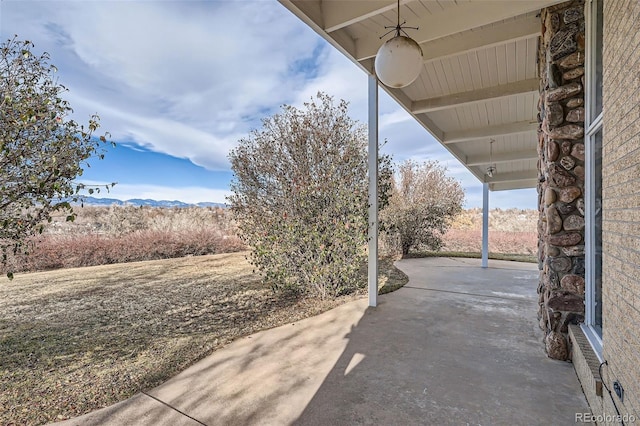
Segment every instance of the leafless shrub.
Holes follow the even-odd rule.
[[[162,208],[123,206],[101,207],[87,206],[76,209],[78,216],[75,222],[66,222],[66,216],[54,217],[53,221],[31,246],[28,255],[10,256],[6,267],[19,272],[65,268],[218,253],[234,252],[247,249],[237,236],[237,230],[230,211],[222,208]],[[537,250],[537,212],[533,210],[507,209],[493,209],[490,214],[489,250],[496,253],[519,254],[534,254]],[[462,211],[452,222],[451,228],[443,235],[443,251],[481,252],[482,210],[476,208]],[[385,240],[381,237],[381,251],[385,250]]]
[[[391,198],[387,207],[380,212],[385,231],[383,237],[385,247],[400,253],[404,256],[408,254],[411,249],[418,250],[422,248],[437,250],[442,246],[444,234],[451,225],[451,221],[461,211],[464,200],[464,190],[459,181],[447,175],[447,168],[436,161],[430,161],[421,163],[408,160],[398,166],[397,175],[393,181]]]

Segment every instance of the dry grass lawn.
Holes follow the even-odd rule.
[[[263,286],[242,253],[236,253],[71,269],[19,275],[12,281],[0,281],[0,425],[41,424],[73,417],[124,399],[140,391],[154,387],[213,351],[239,337],[314,315],[360,296],[356,295],[330,301],[283,299]],[[403,285],[407,277],[395,268],[390,260],[381,263],[381,282],[388,288]]]

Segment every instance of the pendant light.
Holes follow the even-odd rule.
[[[496,172],[497,170],[495,164],[493,164],[492,158],[493,144],[496,140],[492,139],[490,141],[490,163],[489,167],[487,167],[486,171],[486,175],[490,178],[492,178]]]
[[[417,42],[409,37],[404,29],[419,29],[416,27],[402,27],[406,22],[400,23],[400,0],[398,0],[397,21],[397,25],[393,27],[386,26],[385,29],[393,29],[381,37],[381,39],[390,33],[395,32],[395,36],[383,44],[378,51],[375,60],[375,69],[378,79],[387,86],[393,88],[402,88],[408,86],[416,80],[422,69],[423,65],[423,53]]]

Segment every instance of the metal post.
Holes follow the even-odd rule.
[[[369,209],[368,214],[369,225],[368,236],[369,240],[368,247],[368,286],[369,306],[373,307],[377,306],[378,282],[378,84],[376,75],[370,75],[368,82],[368,160],[369,185],[368,189]]]
[[[489,214],[489,184],[485,182],[483,185],[483,208],[482,212],[483,216],[482,225],[482,268],[488,268],[488,236]]]

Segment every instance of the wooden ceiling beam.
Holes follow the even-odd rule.
[[[333,0],[322,0],[321,4],[324,26],[324,30],[328,33],[334,32],[338,30],[380,14],[397,9],[397,0],[364,0],[355,1]],[[413,0],[400,0],[401,7]]]
[[[530,150],[506,152],[493,154],[491,157],[489,154],[484,155],[468,156],[465,165],[469,167],[478,166],[487,166],[490,164],[498,164],[511,163],[517,161],[538,160],[538,155],[536,149],[530,149]]]
[[[455,93],[450,95],[413,101],[411,109],[413,114],[426,113],[446,109],[469,104],[521,94],[534,93],[538,93],[539,81],[538,77],[532,79],[517,81],[512,83],[465,92]]]
[[[532,15],[525,18],[505,21],[492,25],[468,31],[451,37],[447,37],[423,43],[421,45],[425,62],[437,60],[453,56],[472,52],[516,41],[540,36],[541,32],[541,26],[540,19]]]
[[[444,133],[444,138],[443,143],[447,144],[464,142],[472,140],[485,139],[493,137],[529,132],[533,132],[537,130],[538,126],[537,122],[524,121],[522,122],[509,123],[491,126],[485,126],[478,128],[454,131]]]
[[[506,182],[490,183],[488,188],[492,191],[496,191],[513,190],[521,189],[536,188],[538,182],[537,178],[533,179],[528,179],[510,182]]]
[[[491,184],[523,181],[529,181],[533,179],[537,179],[538,175],[538,170],[529,170],[514,172],[510,172],[500,173],[499,167],[497,171],[492,177],[485,175],[485,182],[492,183]]]

